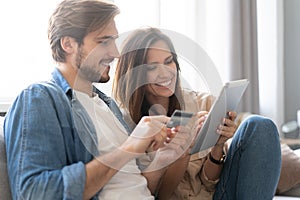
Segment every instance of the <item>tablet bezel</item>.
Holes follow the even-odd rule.
[[[199,131],[195,140],[195,144],[191,150],[190,154],[196,153],[207,149],[215,145],[220,135],[216,133],[217,127],[221,122],[222,118],[226,117],[228,111],[236,111],[240,101],[249,83],[248,79],[242,79],[240,80],[230,81],[224,84],[220,92],[218,98],[214,102],[207,116],[207,118],[202,127]]]

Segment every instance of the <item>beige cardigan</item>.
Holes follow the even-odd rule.
[[[190,160],[189,165],[185,173],[183,180],[179,184],[170,200],[211,200],[214,190],[217,181],[212,181],[208,180],[202,170],[202,166],[207,158],[207,154],[209,153],[210,149],[194,154],[192,154]],[[199,111],[209,111],[215,98],[207,93],[201,93],[193,91],[188,90],[184,90],[183,93],[184,96],[185,110],[191,112],[195,113]],[[125,120],[131,128],[135,128],[135,123],[131,119],[128,113],[123,110],[124,118]]]
[[[207,157],[208,152],[209,153],[210,149],[191,155],[189,165],[184,175],[183,180],[179,184],[172,197],[170,198],[173,200],[211,200],[212,198],[215,186],[218,181],[212,181],[208,180],[203,170],[203,165]],[[193,91],[188,90],[184,90],[184,94],[185,110],[191,112],[205,111],[209,111],[215,98],[207,93],[201,93]]]

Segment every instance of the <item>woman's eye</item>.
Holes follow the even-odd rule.
[[[168,64],[170,64],[174,62],[173,57],[171,57],[169,58],[165,61],[166,66]]]
[[[147,70],[150,71],[156,69],[157,67],[158,66],[154,65],[150,64],[152,65],[147,65]]]
[[[166,61],[166,64],[170,64],[174,61],[173,60],[170,60]]]

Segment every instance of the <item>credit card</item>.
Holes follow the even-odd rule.
[[[180,110],[175,110],[171,117],[170,121],[168,122],[166,126],[169,128],[170,128],[178,126],[185,126],[187,124],[194,114],[194,113],[184,111]]]

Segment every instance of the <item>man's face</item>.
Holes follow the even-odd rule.
[[[83,43],[79,48],[77,52],[76,59],[76,65],[78,68],[78,75],[85,80],[93,83],[94,82],[98,83],[99,82],[104,83],[110,80],[109,72],[110,68],[110,64],[115,58],[119,56],[119,53],[115,43],[115,39],[117,38],[118,34],[115,24],[114,20],[112,20],[103,31],[99,32],[100,31],[91,32],[84,38]]]

